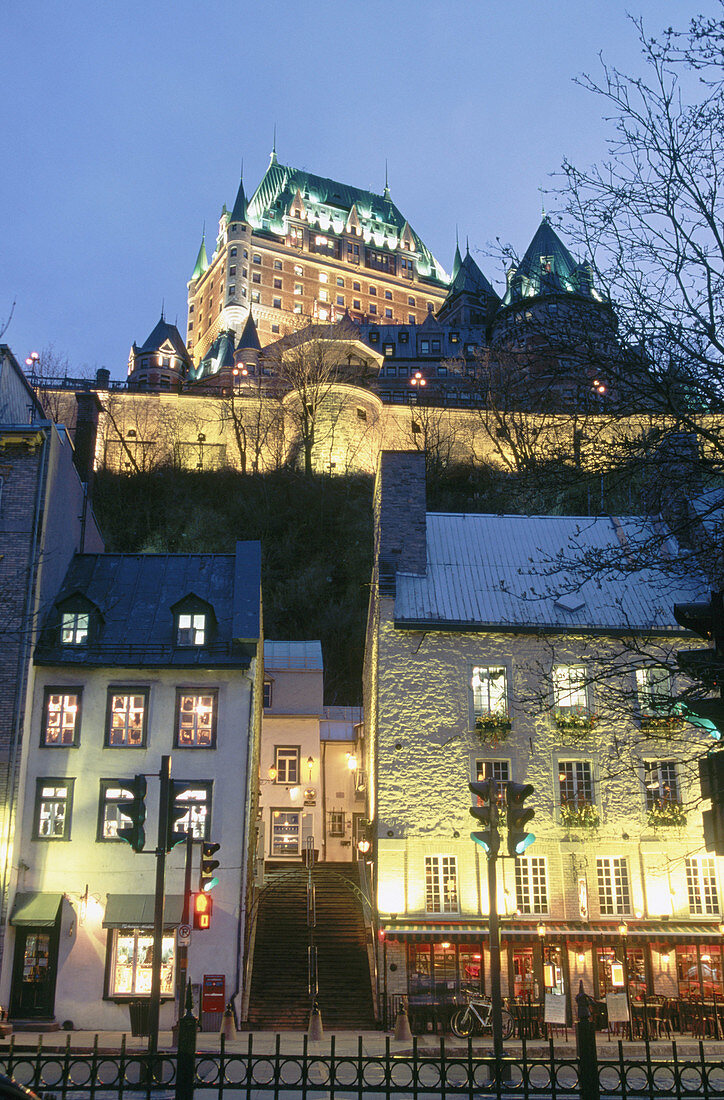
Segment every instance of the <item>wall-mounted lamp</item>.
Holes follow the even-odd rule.
[[[310,755],[307,759],[307,764],[309,775],[309,779],[311,782],[312,775],[312,771],[314,763],[314,758]]]
[[[618,927],[618,931],[621,937],[626,937],[628,932],[628,928],[626,922],[622,921]]]
[[[296,800],[300,794],[300,790],[299,786],[293,786],[289,788],[289,795],[292,800]]]
[[[358,766],[357,757],[352,753],[347,753],[347,766],[350,771],[355,771]]]
[[[544,936],[545,938],[546,930],[545,926],[543,922],[539,922],[537,926],[537,935],[542,939]]]
[[[580,950],[577,957],[580,964],[584,964],[585,962],[586,957],[584,952]]]
[[[271,765],[268,770],[268,777],[272,782],[276,781],[277,775],[278,774],[277,769],[274,765]]]
[[[670,958],[670,952],[668,948],[662,950],[660,955],[660,959],[662,966],[668,967]]]

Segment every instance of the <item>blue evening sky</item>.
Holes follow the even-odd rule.
[[[0,327],[16,299],[15,313],[4,338],[19,358],[50,345],[69,358],[72,371],[107,366],[114,377],[124,377],[130,343],[143,341],[158,319],[163,299],[167,318],[185,327],[186,291],[204,221],[212,239],[222,203],[233,203],[242,157],[247,195],[252,193],[267,165],[275,122],[279,161],[381,192],[387,157],[391,192],[396,204],[449,272],[457,229],[476,251],[499,236],[523,251],[540,220],[541,194],[564,157],[587,164],[605,153],[601,103],[571,82],[577,72],[598,70],[598,52],[627,72],[642,71],[638,45],[625,13],[642,14],[652,34],[671,24],[682,27],[696,11],[719,11],[713,0],[697,0],[697,7],[675,0],[462,0],[206,0],[5,0],[0,7],[3,58],[0,271]],[[500,286],[496,262],[477,256],[487,275]]]

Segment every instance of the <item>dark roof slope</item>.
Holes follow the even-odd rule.
[[[189,354],[184,341],[175,325],[171,324],[162,316],[142,346],[136,348],[137,355],[157,351],[168,339],[180,357],[187,361],[189,360]]]
[[[590,299],[594,297],[592,290],[592,273],[589,264],[577,262],[550,225],[545,215],[539,227],[518,266],[509,272],[509,285],[502,304],[506,306],[522,298],[548,294],[573,293]]]
[[[35,651],[36,664],[111,665],[130,667],[248,667],[260,636],[261,560],[259,542],[237,542],[235,554],[81,554],[74,557]],[[208,604],[214,610],[215,628],[202,647],[177,647],[173,606],[190,594]],[[99,609],[100,618],[86,646],[60,646],[57,605],[81,594]]]

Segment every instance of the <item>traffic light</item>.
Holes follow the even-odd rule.
[[[702,798],[712,801],[712,809],[703,811],[702,818],[706,851],[714,852],[719,855],[724,855],[724,751],[717,750],[699,759],[699,773]]]
[[[213,857],[220,847],[220,844],[211,842],[203,842],[201,851],[199,885],[199,890],[208,893],[214,886],[218,884],[218,879],[213,873],[219,865],[219,860],[214,859]]]
[[[524,784],[508,781],[506,785],[507,827],[508,831],[507,838],[508,853],[512,856],[521,855],[536,839],[534,834],[527,831],[527,824],[534,817],[535,811],[532,807],[525,808],[524,803],[534,792],[534,787],[530,784]]]
[[[120,809],[124,817],[130,818],[130,824],[118,829],[116,835],[131,845],[132,849],[136,852],[143,851],[145,843],[145,835],[144,824],[146,816],[146,809],[145,800],[147,788],[147,783],[144,775],[136,775],[132,781],[123,783],[122,789],[131,793],[133,798],[129,801],[120,803]]]
[[[692,650],[678,650],[677,661],[682,670],[693,679],[698,680],[709,690],[719,687],[724,674],[724,594],[720,591],[711,593],[709,602],[674,604],[674,617],[680,625],[707,640],[713,640],[715,647]]]
[[[190,814],[190,807],[186,798],[179,802],[179,797],[186,794],[189,788],[189,782],[175,780],[171,780],[169,784],[167,832],[166,851],[170,851],[177,845],[186,841],[187,829],[179,830],[177,824]]]
[[[468,784],[470,791],[478,797],[482,805],[470,807],[469,813],[488,828],[483,831],[474,831],[470,833],[471,839],[477,844],[482,847],[488,856],[495,859],[499,851],[500,839],[498,830],[499,814],[496,795],[494,788],[494,781],[487,780]]]
[[[213,900],[209,894],[203,891],[193,895],[193,928],[199,930],[206,930],[210,927],[213,908]]]

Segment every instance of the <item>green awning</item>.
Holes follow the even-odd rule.
[[[154,894],[108,894],[103,927],[110,928],[137,928],[152,927],[154,923]],[[165,899],[164,914],[164,927],[176,927],[181,923],[183,912],[183,895],[167,895]]]
[[[10,922],[14,926],[52,927],[56,922],[63,894],[57,893],[28,892],[16,894],[15,900]]]

